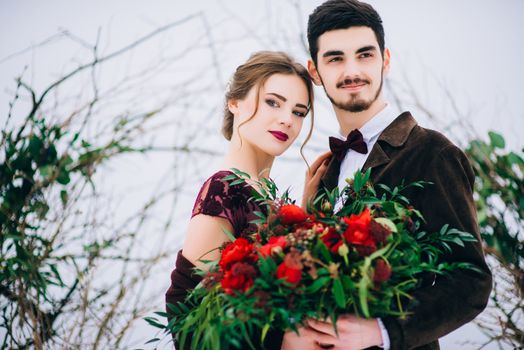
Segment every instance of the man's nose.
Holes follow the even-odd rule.
[[[356,61],[355,60],[351,60],[347,59],[345,63],[344,68],[344,76],[350,78],[360,77],[360,72],[361,74],[360,68]]]

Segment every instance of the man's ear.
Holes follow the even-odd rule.
[[[385,75],[389,73],[390,68],[390,64],[391,54],[389,49],[387,48],[384,49],[383,58],[383,71]]]
[[[308,69],[309,74],[315,85],[320,86],[322,85],[322,81],[321,80],[318,72],[316,67],[314,63],[310,58],[307,63]]]
[[[229,111],[234,115],[237,113],[239,108],[238,104],[238,100],[230,99],[227,103]]]

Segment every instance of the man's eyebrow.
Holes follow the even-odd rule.
[[[375,51],[378,49],[375,46],[371,45],[367,46],[366,46],[359,48],[356,52],[357,54],[360,53],[368,51]]]
[[[284,102],[288,101],[286,100],[288,99],[283,96],[276,93],[271,92],[267,93],[276,97]],[[296,106],[297,107],[302,107],[300,108],[308,109],[308,107],[302,104],[297,103]]]
[[[327,50],[322,56],[322,57],[339,56],[343,56],[344,54],[344,52],[339,50]]]

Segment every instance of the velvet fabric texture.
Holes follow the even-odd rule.
[[[465,154],[440,133],[419,126],[409,112],[404,112],[398,117],[382,132],[363,166],[362,172],[371,168],[371,183],[382,184],[392,187],[400,185],[403,179],[406,183],[422,180],[434,183],[423,188],[411,188],[404,193],[412,205],[422,213],[427,223],[423,229],[429,232],[438,232],[446,223],[454,228],[474,234],[479,242],[467,242],[463,248],[453,244],[453,252],[443,257],[445,261],[467,262],[476,266],[481,272],[466,270],[455,270],[447,276],[438,276],[425,283],[413,293],[415,300],[409,304],[409,310],[412,314],[405,319],[387,317],[383,319],[391,341],[391,349],[439,349],[438,339],[475,318],[486,306],[492,286],[492,279],[490,271],[484,260],[473,197],[474,173]],[[320,186],[331,190],[337,186],[340,168],[340,161],[333,157],[323,178]],[[380,196],[380,189],[376,189]]]

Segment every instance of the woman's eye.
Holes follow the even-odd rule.
[[[279,106],[278,102],[272,99],[266,99],[265,101],[269,106],[274,107],[279,107]]]
[[[302,118],[306,116],[306,113],[299,111],[295,111],[293,112],[296,116],[301,117],[302,117]]]

